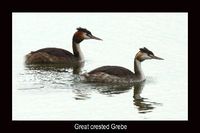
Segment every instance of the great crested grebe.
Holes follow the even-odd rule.
[[[54,63],[58,64],[58,63],[62,64],[66,64],[71,65],[78,62],[82,62],[84,61],[84,57],[80,48],[80,43],[85,39],[90,39],[103,40],[99,38],[94,36],[93,36],[91,32],[84,28],[79,27],[78,29],[77,27],[77,32],[75,32],[73,37],[72,42],[73,54],[70,52],[66,50],[58,48],[46,48],[40,49],[36,51],[30,53],[26,55],[26,59],[25,63],[28,64],[56,64]]]
[[[123,67],[117,66],[104,66],[97,68],[93,70],[88,73],[85,73],[81,75],[81,79],[84,81],[88,82],[105,83],[131,83],[140,82],[145,80],[145,77],[141,67],[141,62],[147,59],[154,59],[163,60],[163,59],[154,55],[153,52],[144,47],[139,49],[140,51],[135,55],[134,64],[134,69],[135,73]]]

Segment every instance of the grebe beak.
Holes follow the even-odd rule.
[[[90,35],[90,39],[101,40],[103,40],[99,38],[92,35]]]
[[[154,56],[151,56],[152,59],[164,60],[165,59],[152,55]]]

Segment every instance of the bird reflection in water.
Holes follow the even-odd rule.
[[[75,74],[79,74],[84,66],[85,62],[77,62],[74,64],[69,64],[71,65],[65,64],[31,64],[25,65],[27,69],[28,68],[30,70],[38,70],[53,71],[62,72],[69,71],[71,69],[74,75]]]
[[[114,96],[112,95],[124,93],[133,88],[131,87],[133,86],[128,85],[124,85],[108,84],[110,85],[106,84],[94,83],[90,84],[84,83],[86,84],[76,83],[78,84],[74,84],[73,88],[74,88],[73,92],[75,93],[75,97],[73,97],[77,100],[85,100],[91,98],[91,93],[95,91],[96,91],[101,94],[109,96]]]
[[[137,106],[139,113],[145,113],[152,112],[152,111],[155,107],[155,105],[161,105],[163,104],[159,103],[148,101],[148,98],[142,98],[141,95],[143,89],[145,85],[145,81],[141,82],[139,82],[134,84],[133,87],[134,87],[133,90],[133,103],[136,107]]]
[[[153,102],[149,101],[148,98],[145,98],[141,97],[141,94],[145,85],[145,81],[141,82],[135,83],[131,85],[127,85],[105,84],[96,83],[94,84],[77,84],[73,87],[78,89],[74,89],[73,92],[75,93],[75,97],[73,97],[77,100],[86,100],[92,97],[92,93],[93,91],[97,91],[98,93],[109,96],[115,96],[115,95],[127,92],[132,89],[133,89],[133,105],[137,107],[139,113],[145,113],[152,112],[155,107],[159,105],[163,105],[161,103]],[[89,86],[91,87],[88,87]]]

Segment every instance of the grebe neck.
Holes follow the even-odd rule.
[[[72,43],[73,53],[76,58],[78,58],[79,61],[84,61],[84,57],[80,47],[80,42],[82,42],[82,39],[79,38],[75,36],[74,35]]]
[[[139,60],[135,59],[134,62],[134,69],[136,77],[137,77],[141,80],[144,80],[145,78],[145,76],[141,67],[141,62]]]

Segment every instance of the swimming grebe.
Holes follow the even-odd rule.
[[[141,62],[147,59],[154,59],[163,60],[163,59],[154,55],[151,51],[144,47],[139,49],[140,50],[136,55],[134,61],[134,69],[135,73],[123,67],[117,66],[104,66],[97,68],[93,70],[88,73],[85,73],[81,75],[82,80],[87,82],[106,83],[129,83],[140,82],[145,80],[145,77],[141,67]]]
[[[103,40],[97,37],[93,36],[91,32],[84,28],[78,27],[80,28],[77,28],[78,31],[74,33],[74,35],[72,41],[73,54],[70,52],[66,50],[58,48],[45,48],[32,52],[27,55],[26,54],[26,59],[25,63],[28,64],[43,64],[48,63],[46,64],[61,63],[71,65],[74,63],[79,62],[83,62],[84,60],[84,58],[79,44],[85,39],[90,39]]]

